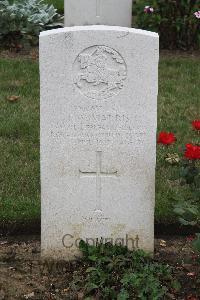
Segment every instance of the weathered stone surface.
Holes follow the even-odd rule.
[[[117,243],[123,242],[128,244],[129,248],[138,247],[148,251],[153,251],[154,203],[156,142],[157,98],[158,66],[158,38],[157,34],[145,31],[120,27],[98,26],[84,26],[54,30],[41,33],[40,38],[41,111],[41,176],[42,198],[42,256],[71,259],[80,253],[75,243],[76,239],[113,239],[113,244],[118,238]]]
[[[132,19],[132,0],[65,0],[65,26],[86,25],[107,25],[131,27]]]

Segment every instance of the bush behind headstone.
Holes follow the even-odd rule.
[[[134,7],[135,23],[137,27],[148,30],[158,32],[160,36],[160,44],[161,48],[168,49],[180,49],[184,50],[195,49],[200,49],[200,19],[194,14],[200,10],[200,0],[136,0]]]
[[[62,18],[57,12],[53,5],[44,4],[43,0],[27,0],[15,1],[12,3],[6,0],[0,2],[0,40],[5,44],[12,47],[12,45],[16,46],[22,42],[22,39],[27,38],[33,42],[35,37],[37,43],[37,38],[41,30],[43,30],[61,26],[60,22]]]

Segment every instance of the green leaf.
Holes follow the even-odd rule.
[[[127,290],[126,289],[122,289],[118,295],[117,298],[117,300],[125,300],[129,299],[129,294]]]
[[[96,283],[88,282],[90,283],[87,283],[85,287],[87,292],[88,293],[89,293],[94,290],[97,289],[98,289],[98,285],[94,284]]]
[[[86,269],[86,273],[91,273],[89,272],[97,271],[97,268],[93,267],[90,267]]]
[[[195,226],[197,223],[197,221],[188,221],[182,218],[179,218],[180,223],[183,225],[187,226],[188,225]]]
[[[192,214],[196,216],[197,214],[198,216],[198,208],[195,206],[190,206],[187,208],[187,212],[188,211]]]
[[[79,249],[83,252],[87,251],[88,250],[88,246],[86,242],[85,244],[85,241],[81,240],[79,243]]]
[[[95,262],[96,260],[97,262],[98,258],[96,255],[90,255],[92,256],[88,256],[88,259]]]
[[[177,292],[178,291],[181,289],[181,285],[177,280],[173,280],[172,283],[173,290],[174,288]]]
[[[173,210],[176,214],[181,215],[183,215],[185,211],[182,207],[175,207]]]

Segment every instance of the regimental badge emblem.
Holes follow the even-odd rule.
[[[122,56],[115,50],[109,47],[105,46],[92,46],[82,51],[77,57],[74,63],[73,70],[73,77],[74,83],[80,92],[82,94],[87,97],[99,100],[108,98],[118,94],[123,87],[125,81],[127,77],[127,67],[125,62]]]

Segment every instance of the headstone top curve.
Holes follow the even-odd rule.
[[[120,32],[118,31],[124,32],[131,33],[135,34],[148,36],[152,37],[159,38],[159,37],[158,33],[140,29],[133,28],[129,28],[117,26],[96,25],[95,25],[90,25],[92,26],[81,26],[67,27],[56,29],[44,31],[40,33],[40,37],[56,34],[71,32],[82,31],[109,31]]]

